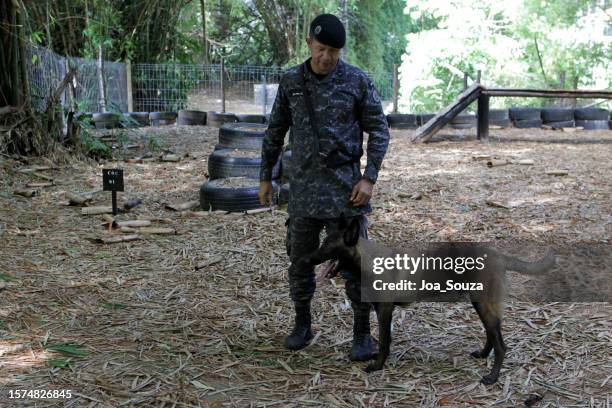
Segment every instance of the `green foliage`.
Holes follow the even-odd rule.
[[[475,81],[477,71],[482,70],[482,81],[485,86],[537,88],[610,88],[612,84],[609,55],[612,55],[612,39],[604,35],[607,17],[604,11],[596,6],[597,0],[564,0],[558,1],[524,0],[513,2],[500,2],[493,0],[456,0],[451,2],[439,0],[420,0],[408,2],[406,18],[411,31],[400,72],[400,107],[403,111],[426,112],[436,111],[451,102],[463,88],[463,72],[468,73],[470,82]],[[493,98],[492,105],[497,108],[514,104],[531,105],[551,104],[548,100],[536,98],[515,99]]]

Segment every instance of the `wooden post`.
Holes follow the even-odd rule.
[[[98,71],[98,77],[99,99],[99,108],[101,112],[106,112],[106,84],[104,78],[104,70],[103,51],[103,47],[101,42],[98,47],[98,59],[97,63]]]
[[[464,72],[463,84],[463,88],[465,91],[468,87],[468,73],[466,72]]]
[[[487,141],[489,134],[489,108],[490,96],[481,94],[478,99],[478,120],[477,139],[480,140]]]
[[[220,76],[221,92],[222,106],[221,113],[225,113],[226,109],[226,98],[225,91],[224,70],[224,60],[222,57],[220,64]]]
[[[481,70],[478,70],[477,73],[477,78],[476,82],[480,84],[481,82]]]
[[[127,92],[127,96],[128,112],[134,112],[133,101],[132,78],[131,63],[129,59],[126,59],[126,78]]]
[[[398,111],[398,97],[399,91],[398,70],[398,65],[394,63],[393,68],[393,113],[397,113]]]

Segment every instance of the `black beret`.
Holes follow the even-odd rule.
[[[323,14],[316,17],[312,22],[310,26],[310,36],[319,42],[325,45],[340,49],[344,47],[346,39],[346,34],[345,29],[341,21],[335,16],[331,14]]]

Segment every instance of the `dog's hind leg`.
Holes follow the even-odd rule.
[[[481,302],[473,302],[476,309],[484,326],[487,336],[487,342],[481,354],[489,355],[491,349],[491,345],[494,350],[494,363],[491,372],[482,378],[481,382],[487,386],[496,382],[506,353],[506,347],[503,341],[501,330],[501,304],[498,302],[490,302],[485,301]]]
[[[374,303],[378,321],[379,329],[379,347],[378,354],[375,361],[368,365],[365,369],[366,372],[371,372],[381,370],[390,352],[391,334],[391,324],[394,305],[393,303]]]
[[[473,305],[481,321],[485,327],[486,333],[486,342],[484,348],[481,350],[476,350],[470,353],[471,356],[475,358],[487,358],[493,348],[493,340],[489,330],[486,330],[486,324],[482,314],[481,309],[480,303],[476,302],[472,302]]]

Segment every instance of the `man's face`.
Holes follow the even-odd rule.
[[[316,74],[325,75],[333,71],[340,57],[340,49],[331,47],[323,44],[312,38],[308,37],[307,39],[307,43],[310,50],[312,59],[311,64],[313,70]]]

